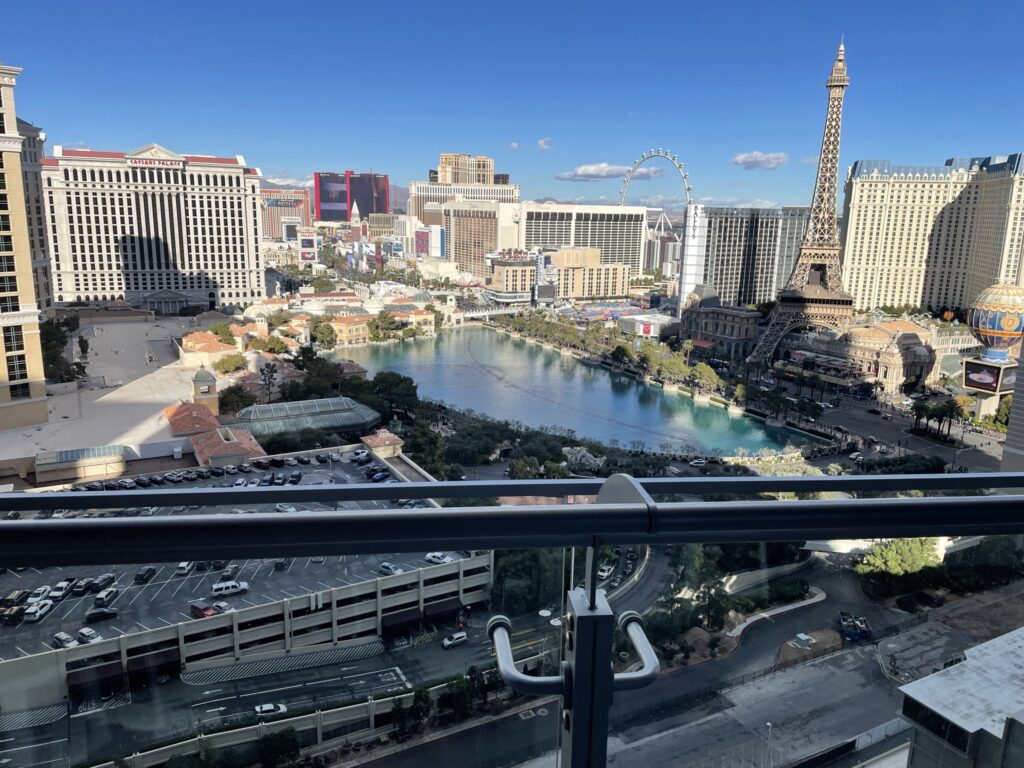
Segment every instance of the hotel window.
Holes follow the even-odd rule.
[[[3,328],[3,332],[4,352],[8,352],[24,351],[24,343],[23,330],[21,326],[8,326]]]
[[[30,386],[26,383],[22,383],[20,384],[14,384],[9,387],[10,397],[11,400],[22,399],[30,397]]]
[[[7,364],[8,380],[13,381],[27,378],[27,359],[25,355],[13,355],[7,358]]]

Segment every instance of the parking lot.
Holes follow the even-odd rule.
[[[52,586],[71,577],[75,579],[95,578],[106,573],[114,574],[118,591],[109,606],[118,612],[116,616],[90,625],[106,638],[190,621],[190,603],[200,599],[225,602],[234,610],[377,578],[385,561],[407,571],[426,566],[425,553],[381,553],[377,555],[325,555],[290,559],[276,564],[274,559],[227,560],[222,567],[237,566],[236,580],[247,582],[248,591],[236,595],[211,597],[211,587],[221,580],[222,569],[201,562],[187,574],[177,574],[177,563],[101,566],[10,569],[0,575],[0,600],[15,590],[33,590],[41,586]],[[74,636],[86,625],[86,612],[93,607],[95,593],[89,593],[66,596],[36,623],[21,621],[14,625],[0,625],[0,660],[37,653],[52,648],[53,637],[59,630]],[[180,483],[169,487],[231,487],[239,478],[258,479],[269,473],[303,471],[302,484],[366,482],[362,467],[346,462],[289,466]],[[228,505],[187,509],[183,507],[156,508],[155,515],[232,513],[237,507]],[[384,508],[387,502],[369,501],[339,503],[339,508]],[[143,565],[153,565],[156,570],[146,583],[135,583],[135,572]],[[246,505],[244,511],[255,513],[273,511],[273,504]],[[316,503],[300,505],[305,510],[330,511],[331,506]],[[462,553],[450,552],[444,554],[458,560]],[[76,495],[68,492],[69,507]],[[0,520],[0,532],[4,525],[17,524]],[[396,484],[395,497],[402,496]]]

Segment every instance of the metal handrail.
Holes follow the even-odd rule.
[[[689,502],[631,502],[558,505],[365,510],[246,515],[184,515],[172,517],[0,521],[0,564],[9,565],[105,564],[224,557],[273,557],[314,554],[366,554],[404,551],[585,546],[606,543],[666,544],[692,542],[732,542],[1024,533],[1024,497],[1012,495],[960,497],[845,499],[793,501]],[[412,497],[404,483],[383,489],[374,485],[115,492],[0,495],[0,509],[104,508],[143,504],[222,504],[228,508],[254,502],[319,501],[387,496]],[[872,483],[858,482],[858,490],[927,486],[961,488],[1024,486],[1024,474],[867,477]],[[562,495],[575,481],[486,482],[494,495]],[[700,480],[644,480],[643,488],[692,488]],[[461,492],[467,482],[421,484],[438,497]],[[807,490],[802,478],[772,478],[776,490]],[[834,490],[842,490],[842,482],[861,478],[831,478]],[[734,494],[741,479],[730,480]]]
[[[563,496],[596,495],[607,481],[603,478],[590,479],[449,481],[390,484],[352,484],[239,488],[206,488],[174,487],[125,491],[46,492],[38,493],[0,493],[0,510],[25,510],[73,508],[103,508],[129,506],[162,506],[200,502],[239,506],[270,501],[281,502],[337,502],[363,500],[385,500],[398,496],[411,499],[438,498],[451,499],[502,496]],[[956,473],[952,474],[930,474],[823,476],[637,478],[636,482],[651,495],[703,495],[722,494],[751,495],[770,492],[840,492],[1024,488],[1024,473]]]

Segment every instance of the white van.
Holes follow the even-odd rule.
[[[215,597],[220,596],[240,594],[246,592],[249,586],[247,582],[241,581],[227,581],[215,583],[211,589],[211,596]]]
[[[442,646],[445,650],[465,643],[468,641],[468,637],[467,633],[463,631],[459,631],[450,636],[443,639]]]
[[[180,562],[177,566],[175,573],[178,576],[188,576],[193,571],[195,566],[194,562],[187,561],[185,562]]]
[[[109,587],[96,594],[93,600],[94,607],[108,607],[115,599],[119,591],[117,587]]]

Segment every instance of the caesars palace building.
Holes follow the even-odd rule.
[[[153,143],[130,153],[73,149],[55,145],[52,157],[42,159],[42,181],[49,218],[47,233],[52,275],[52,293],[56,303],[122,301],[153,311],[174,313],[187,306],[249,305],[263,298],[265,291],[259,247],[261,238],[260,169],[248,167],[243,157],[179,155]]]

